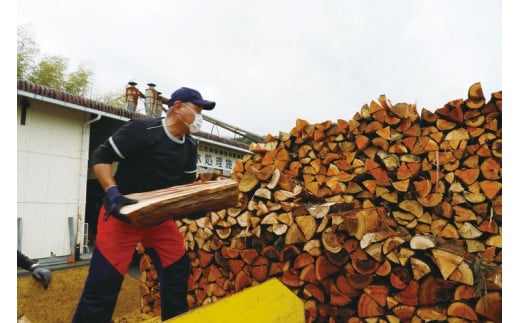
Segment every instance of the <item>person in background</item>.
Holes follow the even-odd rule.
[[[33,277],[42,284],[45,289],[47,289],[52,278],[52,274],[50,270],[31,259],[27,256],[23,254],[20,250],[17,250],[17,267],[30,271]]]
[[[124,195],[137,192],[145,192],[194,182],[196,178],[197,141],[190,135],[199,131],[203,120],[201,112],[215,108],[215,102],[205,100],[198,91],[187,87],[183,87],[173,92],[167,103],[168,109],[165,118],[131,119],[94,150],[90,160],[95,175],[105,193],[99,215],[96,242],[84,288],[73,317],[73,322],[110,322],[120,290],[123,279],[128,270],[138,243],[141,242],[144,248],[156,253],[160,263],[157,269],[160,283],[161,315],[163,321],[182,313],[188,311],[187,294],[190,260],[187,253],[184,240],[174,220],[168,220],[152,227],[143,227],[132,224],[127,218],[119,213],[121,206],[137,202]],[[117,170],[113,176],[113,162],[119,162]]]

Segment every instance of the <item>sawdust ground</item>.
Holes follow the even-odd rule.
[[[88,271],[89,266],[78,267],[53,271],[53,275],[52,280],[47,290],[30,275],[18,277],[17,286],[17,316],[19,320],[22,317],[32,323],[66,323],[71,322],[76,306],[81,294]],[[130,275],[126,275],[124,279],[114,313],[114,318],[113,322],[120,323],[130,323],[147,321],[150,322],[156,321],[155,318],[140,313],[140,285],[139,281]]]

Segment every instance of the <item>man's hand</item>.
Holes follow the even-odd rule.
[[[34,278],[43,284],[44,288],[47,289],[52,277],[52,274],[50,270],[46,268],[42,267],[38,264],[35,264],[30,270]]]
[[[105,196],[103,200],[103,204],[105,208],[109,215],[113,215],[118,218],[126,222],[130,222],[127,218],[123,216],[119,213],[120,208],[124,205],[134,204],[139,201],[132,199],[126,197],[120,193],[117,185],[113,185],[105,192]]]

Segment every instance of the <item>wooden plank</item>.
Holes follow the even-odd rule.
[[[168,188],[148,192],[128,194],[127,197],[140,201],[135,204],[123,206],[119,212],[128,217],[132,223],[143,226],[149,226],[154,225],[169,219],[176,219],[188,216],[194,213],[204,211],[206,212],[218,210],[234,206],[238,203],[238,183],[230,179],[201,182],[197,182],[190,184],[175,186]]]

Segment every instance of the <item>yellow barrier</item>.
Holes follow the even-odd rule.
[[[276,278],[272,278],[264,283],[251,287],[211,304],[203,306],[166,321],[168,323],[192,323],[196,322],[213,323],[242,323],[246,322],[251,323],[301,323],[305,322],[305,318],[303,301],[299,298]]]

